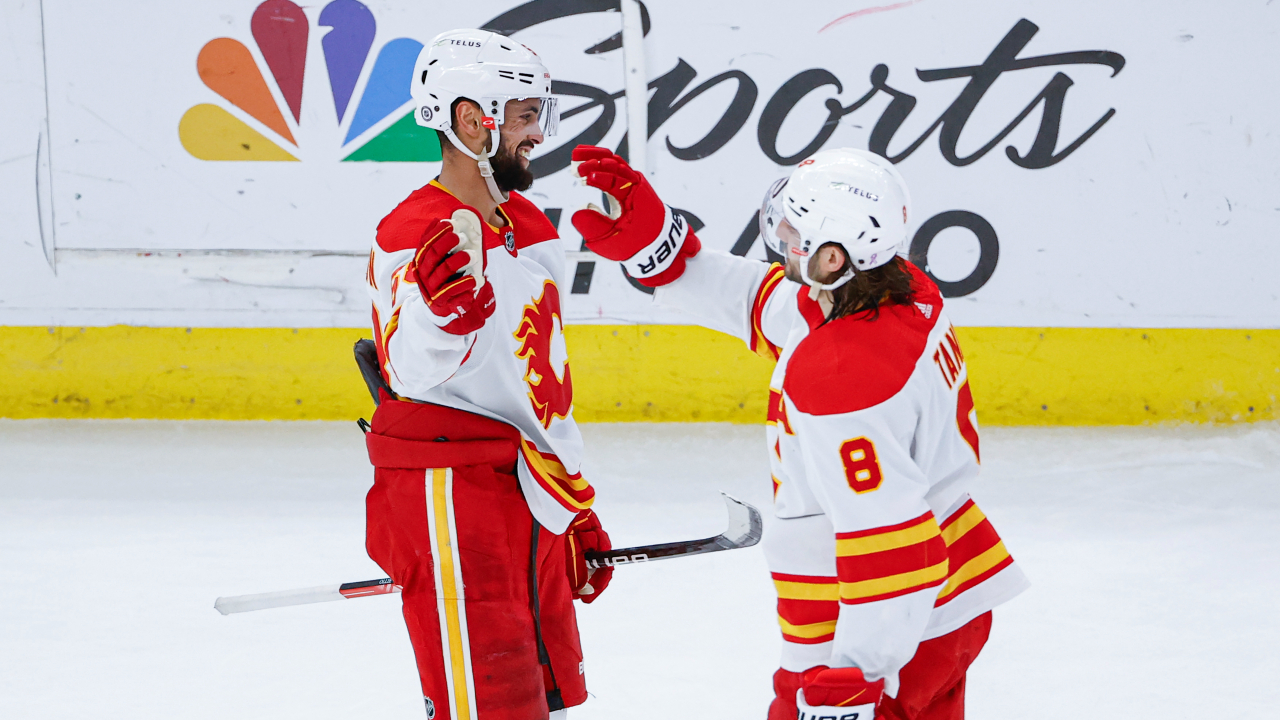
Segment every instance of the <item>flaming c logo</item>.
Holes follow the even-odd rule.
[[[527,362],[526,381],[530,390],[528,394],[536,413],[544,428],[549,428],[554,418],[567,418],[572,404],[572,385],[564,342],[558,288],[549,280],[544,283],[542,295],[532,304],[526,307],[514,337],[521,343],[515,354]]]

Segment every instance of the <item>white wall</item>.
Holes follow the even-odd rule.
[[[1006,155],[1006,146],[1028,154],[1042,128],[1042,105],[977,161],[947,160],[939,128],[898,165],[913,189],[915,228],[945,211],[966,211],[988,222],[998,238],[999,257],[986,283],[952,302],[957,322],[965,325],[1277,328],[1280,208],[1279,7],[1264,2],[1081,2],[920,0],[908,3],[651,2],[646,46],[650,79],[664,78],[651,103],[649,159],[654,184],[667,201],[700,217],[706,245],[729,250],[737,244],[769,182],[789,171],[761,147],[762,114],[784,85],[804,70],[826,71],[839,80],[798,98],[778,133],[777,153],[794,156],[822,129],[828,97],[846,107],[869,92],[874,67],[887,65],[887,85],[918,101],[886,149],[901,154],[961,97],[967,79],[933,79],[916,71],[980,66],[1003,39],[1038,26],[1016,58],[1107,50],[1063,64],[1005,71],[977,102],[954,148],[967,157],[1000,133],[1043,89],[1067,84],[1055,147],[1057,154],[1114,108],[1101,129],[1060,162],[1038,169],[1021,168]],[[281,108],[286,104],[254,41],[250,21],[258,0],[208,0],[193,7],[154,0],[120,3],[44,0],[43,47],[40,3],[7,1],[0,5],[0,89],[0,325],[361,326],[368,321],[362,284],[364,259],[378,219],[439,170],[435,163],[342,163],[341,157],[400,115],[396,113],[344,150],[342,143],[355,111],[337,120],[318,23],[326,2],[305,9],[311,30],[299,123],[284,109],[297,144],[292,146],[204,85],[196,71],[196,55],[214,37],[233,37],[250,48]],[[623,88],[621,50],[584,54],[621,27],[618,13],[585,12],[609,3],[581,0],[582,13],[529,27],[515,36],[542,54],[555,78],[617,94]],[[179,140],[178,123],[190,107],[215,103],[277,141],[302,162],[209,162],[190,155]],[[368,1],[378,30],[350,107],[358,103],[380,48],[397,37],[424,41],[446,28],[481,25],[521,3],[490,0],[455,4]],[[589,292],[569,295],[568,312],[575,321],[678,321],[649,310],[648,297],[628,286],[617,267],[597,261]],[[967,230],[951,229],[938,234],[928,260],[938,278],[955,281],[969,275],[979,261],[978,242]],[[824,145],[867,147],[877,126],[884,129],[891,98],[883,91],[840,119]],[[538,180],[529,195],[544,208],[562,208],[561,234],[577,243],[568,215],[594,197],[561,171]],[[37,144],[45,117],[44,58],[48,59],[51,223],[42,246],[36,188]],[[666,105],[722,73],[742,73],[750,81],[726,80],[665,119],[654,114],[682,68],[697,73]],[[736,92],[742,104],[721,147],[699,159],[679,159],[669,150],[698,144],[731,110]],[[568,119],[536,158],[571,142],[602,115],[598,107]],[[617,148],[625,129],[625,103],[617,98],[612,123],[599,143]],[[573,255],[567,260],[570,279],[589,257]],[[747,255],[764,258],[758,239]],[[584,101],[566,96],[566,110]]]

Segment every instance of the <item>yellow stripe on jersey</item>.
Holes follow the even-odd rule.
[[[927,541],[939,534],[938,526],[931,515],[916,525],[885,533],[853,538],[838,538],[836,544],[836,553],[838,557],[866,555],[909,546]]]
[[[933,583],[940,583],[947,578],[948,562],[945,560],[932,566],[918,570],[865,581],[840,583],[840,599],[847,603],[857,602],[871,598],[889,595],[917,588],[923,589]]]
[[[779,616],[778,621],[783,633],[795,637],[807,639],[816,638],[831,634],[835,632],[836,624],[835,620],[810,624],[800,625],[794,625]]]
[[[948,546],[954,544],[957,540],[986,519],[984,514],[975,503],[959,517],[949,521],[948,525],[942,529],[942,536]]]
[[[966,582],[983,574],[1010,558],[1009,554],[1002,541],[986,551],[968,561],[948,578],[945,588],[939,593],[938,598],[943,600]]]
[[[774,579],[774,582],[778,598],[785,600],[835,601],[839,599],[839,588],[837,582],[819,583],[807,583],[778,580]]]

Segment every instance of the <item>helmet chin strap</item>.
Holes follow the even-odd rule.
[[[490,138],[489,149],[481,151],[479,155],[471,151],[456,135],[451,127],[444,130],[445,135],[459,151],[476,161],[481,174],[485,181],[492,198],[498,204],[503,204],[509,200],[509,194],[501,192],[493,178],[493,170],[489,159],[496,154],[500,141],[500,132],[496,129],[490,129]]]
[[[846,267],[844,273],[832,283],[821,283],[813,279],[809,273],[809,261],[811,258],[807,256],[804,261],[799,263],[801,276],[807,285],[814,289],[814,293],[825,290],[833,290],[840,287],[848,282],[853,278],[854,274],[852,267]]]

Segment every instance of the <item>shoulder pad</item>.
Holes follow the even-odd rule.
[[[900,392],[913,374],[931,333],[941,315],[942,299],[935,284],[914,266],[909,265],[918,289],[914,304],[882,306],[878,317],[873,319],[864,314],[841,318],[816,327],[795,349],[786,368],[784,391],[798,410],[811,415],[826,415],[848,413],[879,405]]]

